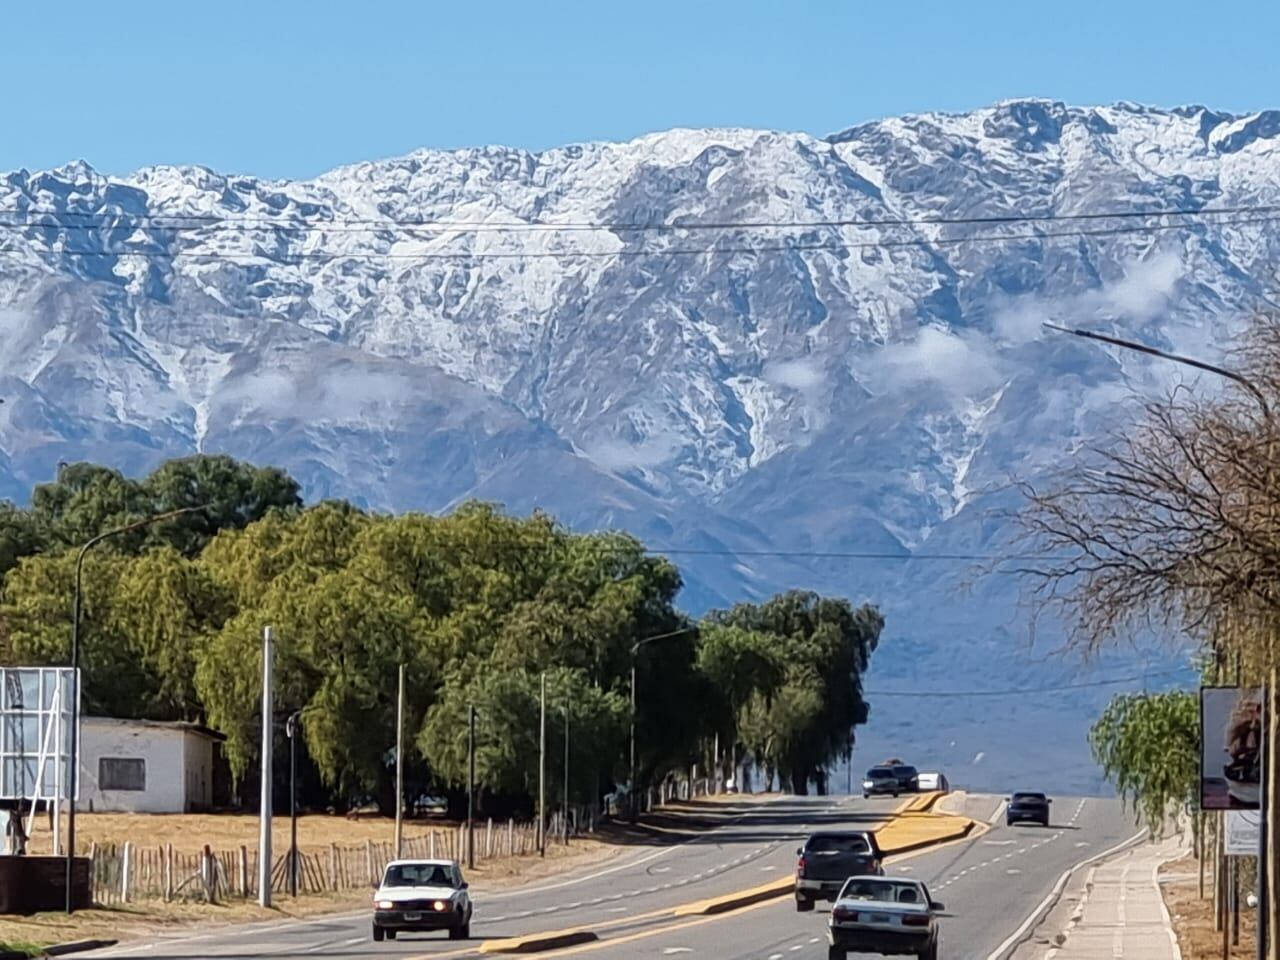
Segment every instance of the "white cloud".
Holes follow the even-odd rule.
[[[975,331],[951,332],[935,326],[925,326],[920,329],[914,339],[887,345],[878,358],[894,387],[910,387],[930,383],[956,393],[966,393],[989,388],[1001,378],[998,359],[993,343],[984,335]]]
[[[629,470],[653,468],[669,461],[681,448],[681,438],[673,433],[663,433],[645,437],[637,442],[629,442],[621,437],[613,436],[593,440],[583,445],[582,449],[585,455],[600,467],[615,472],[625,472]]]
[[[1123,274],[1118,280],[1072,296],[1048,299],[1033,295],[1012,298],[997,308],[991,325],[995,337],[1004,343],[1018,344],[1037,339],[1041,335],[1043,321],[1084,325],[1104,319],[1147,320],[1157,315],[1168,305],[1185,270],[1182,260],[1173,252],[1162,252],[1145,259],[1131,261],[1124,265]]]
[[[1181,259],[1171,252],[1164,252],[1147,259],[1129,264],[1122,279],[1113,284],[1104,286],[1096,295],[1099,305],[1123,316],[1138,319],[1147,319],[1166,306],[1175,291],[1177,282],[1183,274],[1184,268]]]
[[[819,360],[811,357],[767,363],[763,370],[763,379],[768,383],[805,393],[817,390],[825,385],[826,375]]]

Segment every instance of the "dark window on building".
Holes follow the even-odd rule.
[[[142,791],[146,789],[146,768],[144,759],[99,758],[99,790]]]

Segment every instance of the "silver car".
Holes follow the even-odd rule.
[[[944,909],[943,904],[932,901],[923,882],[910,878],[862,876],[848,878],[833,907],[828,927],[829,960],[845,960],[847,952],[876,953],[884,955],[913,955],[923,960],[937,960],[939,935],[937,917]]]

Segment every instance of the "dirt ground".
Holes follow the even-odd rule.
[[[98,909],[81,912],[69,917],[61,913],[39,914],[30,918],[0,917],[0,948],[25,949],[84,939],[133,939],[185,928],[285,919],[368,908],[371,891],[347,891],[341,893],[301,897],[295,900],[280,896],[271,910],[240,901],[214,905],[195,903],[146,901],[108,910]],[[465,871],[477,894],[605,862],[624,853],[627,847],[589,839],[577,839],[567,847],[549,843],[545,860],[536,856],[500,859]],[[312,842],[355,842],[373,834],[349,833],[338,836],[324,831],[349,823],[341,818],[314,817]],[[171,822],[161,829],[179,832],[157,836],[147,827],[148,843],[177,842],[182,839],[179,817],[154,817]],[[102,838],[118,839],[119,824],[102,824]],[[221,827],[227,840],[241,837],[236,825]],[[354,830],[372,830],[377,825],[369,822],[350,824]],[[103,820],[128,818],[94,815]],[[138,831],[137,817],[128,829]],[[215,842],[212,830],[205,842]]]
[[[1173,920],[1184,960],[1222,960],[1222,933],[1214,930],[1211,870],[1208,875],[1206,885],[1207,899],[1200,899],[1198,891],[1198,864],[1193,858],[1188,857],[1165,865],[1161,872],[1161,883],[1166,905]],[[1253,911],[1243,907],[1241,912],[1240,942],[1229,950],[1232,960],[1251,960],[1255,956]],[[1244,890],[1250,889],[1251,885],[1246,884]]]
[[[258,843],[259,821],[255,814],[129,814],[77,813],[77,850],[86,850],[91,842],[120,845],[129,840],[152,848],[171,843],[178,852],[197,853],[206,843],[216,850],[233,850],[242,845],[253,847]],[[366,841],[391,842],[394,837],[394,820],[374,814],[351,820],[341,816],[311,814],[298,817],[299,848],[304,852],[311,853],[328,848],[331,843],[346,845],[362,844]],[[34,854],[46,854],[53,848],[49,818],[38,816],[28,850]],[[449,829],[457,825],[443,820],[404,820],[403,829],[405,838],[426,836],[433,830]],[[281,851],[289,846],[290,821],[287,816],[273,819],[273,848]],[[62,830],[65,839],[66,824],[64,816]]]

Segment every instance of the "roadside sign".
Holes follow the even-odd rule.
[[[1229,856],[1255,856],[1259,853],[1261,841],[1261,813],[1257,811],[1232,810],[1225,813],[1225,853]]]
[[[1200,801],[1202,810],[1258,810],[1259,806],[1263,728],[1261,691],[1257,688],[1205,687],[1201,689],[1201,770]]]

